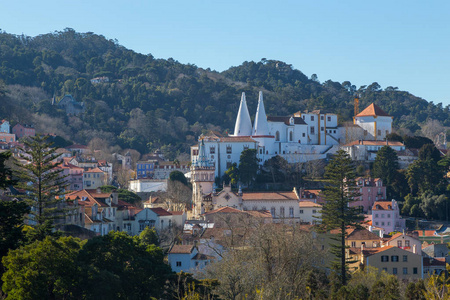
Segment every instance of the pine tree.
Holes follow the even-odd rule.
[[[66,182],[66,176],[62,175],[63,170],[57,167],[61,164],[54,161],[61,155],[56,153],[56,148],[51,148],[52,143],[47,141],[49,136],[37,135],[24,141],[25,149],[19,148],[22,153],[19,157],[25,162],[17,163],[20,169],[17,175],[20,179],[19,188],[25,190],[26,194],[23,198],[31,208],[29,216],[30,224],[37,227],[54,223],[55,220],[63,218],[65,214],[65,210],[63,206],[65,189],[68,185]]]
[[[4,152],[0,153],[0,189],[5,189],[16,182],[13,180],[12,171],[12,170],[6,166],[6,161],[10,158],[11,154],[11,152]]]
[[[354,201],[354,198],[360,196],[356,186],[356,176],[354,164],[351,159],[345,151],[339,150],[334,157],[329,163],[325,170],[325,177],[329,184],[324,188],[325,203],[322,209],[322,229],[329,231],[334,229],[338,229],[338,234],[332,237],[333,242],[330,243],[331,251],[336,257],[332,264],[333,269],[336,271],[342,285],[345,285],[347,281],[347,263],[345,255],[346,248],[345,241],[347,235],[346,230],[349,226],[353,226],[357,227],[362,218],[356,207],[350,207],[349,204]]]

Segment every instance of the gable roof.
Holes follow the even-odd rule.
[[[372,210],[393,210],[392,202],[390,201],[375,201],[373,205]]]
[[[192,253],[193,249],[194,249],[194,245],[173,245],[169,252],[169,254],[188,254]]]
[[[226,206],[228,207],[224,207],[209,211],[209,212],[204,213],[204,215],[208,215],[216,213],[243,213],[245,212],[231,207]]]
[[[371,104],[356,116],[356,117],[375,116],[390,116],[388,114],[375,104],[373,103],[371,103]]]
[[[299,201],[299,207],[305,207],[303,208],[312,207],[319,207],[319,208],[323,206],[319,204],[312,201],[304,200],[303,201]]]
[[[155,208],[148,208],[151,210],[159,216],[168,216],[172,215],[171,213],[164,209],[159,207]]]
[[[379,236],[372,232],[366,229],[355,229],[349,233],[347,237],[347,240],[377,240],[377,241],[381,240]]]
[[[85,172],[86,173],[104,173],[104,171],[103,171],[97,167],[93,169],[91,169]]]

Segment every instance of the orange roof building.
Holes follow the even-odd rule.
[[[364,129],[364,140],[385,140],[387,135],[392,132],[392,125],[393,117],[388,114],[378,106],[376,104],[372,103],[360,113],[354,117],[354,123]]]

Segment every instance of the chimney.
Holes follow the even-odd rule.
[[[413,253],[416,254],[417,254],[417,251],[415,243],[413,246]]]
[[[116,189],[114,189],[111,194],[112,200],[112,202],[116,205],[118,205],[118,193]]]

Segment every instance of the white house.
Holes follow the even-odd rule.
[[[0,121],[0,132],[5,133],[9,133],[11,132],[10,125],[9,121],[5,120],[1,120],[3,121]]]
[[[364,129],[365,138],[363,139],[370,140],[385,140],[387,135],[392,132],[392,123],[394,117],[390,116],[379,107],[376,104],[372,103],[365,109],[354,117],[354,123]]]
[[[205,254],[199,253],[198,248],[193,245],[173,245],[168,254],[168,258],[169,264],[174,272],[178,273],[182,271],[185,272],[193,273],[197,270],[200,270],[212,262],[215,258],[211,256]]]

